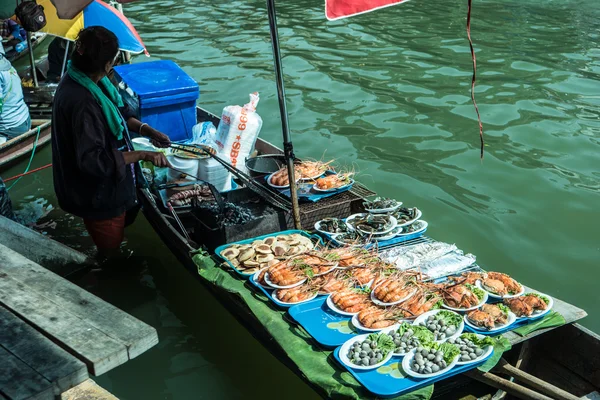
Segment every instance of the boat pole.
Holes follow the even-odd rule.
[[[70,41],[65,39],[64,39],[66,42],[65,48],[65,52],[62,65],[61,72],[61,79],[64,74],[66,70],[66,68],[68,56]]]
[[[30,61],[31,66],[32,76],[34,87],[38,87],[38,82],[34,55],[32,46],[31,33],[32,32],[27,31],[26,34],[28,49]]]
[[[294,159],[293,146],[289,129],[288,116],[285,97],[285,91],[283,79],[283,74],[277,26],[275,4],[275,0],[267,0],[267,7],[271,39],[273,51],[276,81],[283,136],[283,141],[284,153],[288,171],[293,216],[295,228],[301,230],[301,225],[298,201],[297,188],[294,171]]]

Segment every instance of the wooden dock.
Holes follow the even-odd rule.
[[[87,380],[90,375],[100,375],[143,353],[158,343],[156,330],[5,246],[0,243],[0,360],[0,399],[52,399]]]

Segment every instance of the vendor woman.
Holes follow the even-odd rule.
[[[117,90],[107,76],[111,71],[119,51],[118,39],[111,31],[99,26],[93,26],[80,31],[67,71],[56,91],[53,108],[52,127],[52,150],[55,190],[60,207],[65,211],[83,218],[86,228],[98,249],[100,255],[109,257],[117,254],[124,237],[124,228],[138,209],[133,164],[141,160],[150,162],[158,167],[167,167],[168,163],[163,153],[147,151],[133,151],[129,148],[128,131],[136,132],[151,139],[156,147],[167,147],[170,142],[167,136],[133,117],[125,106]]]

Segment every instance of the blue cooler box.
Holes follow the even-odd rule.
[[[196,102],[199,96],[199,85],[175,63],[169,60],[160,60],[119,66],[115,67],[115,78],[126,103],[133,108],[141,121],[168,135],[172,141],[184,140],[192,137],[192,129],[196,122]]]

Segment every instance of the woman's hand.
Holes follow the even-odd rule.
[[[143,155],[143,160],[146,161],[151,162],[154,166],[159,167],[170,167],[170,165],[166,157],[163,153],[159,152],[145,151]]]
[[[165,134],[153,128],[146,124],[141,124],[139,131],[140,135],[148,137],[154,146],[160,148],[168,148],[171,142],[169,137]]]

